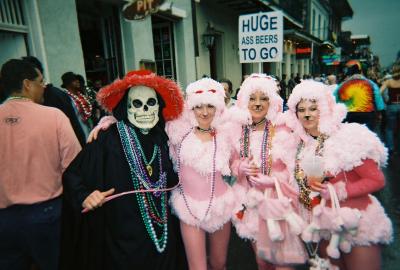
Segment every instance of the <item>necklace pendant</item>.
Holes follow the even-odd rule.
[[[152,166],[150,165],[146,165],[146,169],[150,177],[151,175],[152,177],[153,171]]]
[[[304,171],[301,170],[296,173],[296,178],[300,179],[304,179],[305,178],[305,174]]]

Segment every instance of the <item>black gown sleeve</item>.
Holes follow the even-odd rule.
[[[103,172],[105,149],[105,134],[101,134],[97,141],[87,145],[82,150],[69,166],[63,175],[63,209],[61,219],[61,224],[60,269],[63,270],[71,269],[82,270],[96,269],[97,256],[102,253],[102,233],[104,226],[104,211],[101,209],[97,209],[95,214],[91,212],[82,215],[82,203],[87,196],[96,189],[103,191],[104,181]],[[96,226],[91,226],[91,224],[96,224]]]

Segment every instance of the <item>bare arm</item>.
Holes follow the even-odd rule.
[[[380,94],[383,95],[383,93],[388,86],[389,86],[389,81],[391,80],[388,80],[384,81],[380,88]]]

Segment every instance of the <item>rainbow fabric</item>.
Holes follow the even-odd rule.
[[[374,101],[374,90],[371,84],[367,80],[359,79],[354,79],[346,82],[342,84],[342,85],[338,90],[337,95],[338,101],[345,104],[349,112],[372,112],[375,110]]]

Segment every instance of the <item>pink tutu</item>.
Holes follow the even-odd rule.
[[[379,202],[374,196],[370,195],[371,202],[365,210],[361,210],[362,216],[359,225],[357,234],[354,236],[348,234],[344,237],[350,242],[352,246],[368,246],[372,244],[388,244],[392,241],[393,237],[393,230],[391,221],[385,213],[384,209]]]
[[[182,194],[179,189],[175,189],[172,193],[170,200],[170,205],[171,203],[173,213],[178,216],[180,220],[189,225],[198,227],[209,233],[212,233],[222,228],[231,218],[232,210],[235,203],[235,197],[230,187],[223,194],[213,199],[210,210],[205,218],[204,216],[207,210],[209,204],[209,200],[196,200],[187,195],[185,197],[192,213],[197,219],[192,216],[187,207]]]
[[[255,241],[257,237],[258,230],[259,224],[258,204],[258,199],[262,199],[263,196],[261,191],[256,192],[255,189],[251,192],[246,188],[236,183],[233,187],[235,198],[235,206],[232,212],[232,222],[235,228],[237,233],[241,238],[250,240]],[[245,204],[246,209],[243,208]]]

